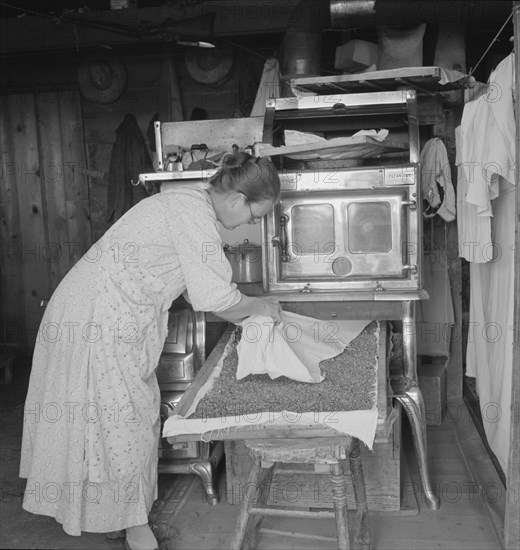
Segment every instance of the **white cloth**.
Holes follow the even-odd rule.
[[[28,478],[23,508],[30,512],[54,517],[70,535],[80,535],[82,531],[109,532],[148,522],[148,514],[157,495],[157,453],[160,424],[159,412],[160,396],[155,371],[167,334],[168,311],[173,301],[186,289],[195,310],[214,311],[226,309],[239,301],[241,296],[231,280],[231,266],[221,254],[221,244],[216,217],[206,190],[186,188],[145,198],[121,217],[66,275],[51,298],[44,315],[36,343],[25,409],[20,471],[20,477]]]
[[[460,127],[456,135],[457,141],[457,162],[459,174],[459,205],[464,199],[466,204],[461,210],[462,218],[459,223],[459,245],[461,256],[469,261],[488,262],[493,260],[490,224],[490,219],[493,215],[491,203],[498,195],[500,175],[511,184],[515,184],[515,120],[513,106],[514,65],[512,53],[497,66],[488,79],[486,93],[465,104]]]
[[[440,73],[441,77],[438,84],[444,85],[453,82],[457,82],[463,79],[467,79],[467,75],[459,71],[451,69],[447,69],[440,67]]]
[[[277,59],[271,58],[265,62],[263,71],[257,91],[253,107],[249,116],[262,116],[265,114],[266,104],[267,100],[280,97],[280,74],[279,63]]]
[[[323,321],[289,312],[283,312],[281,324],[275,326],[270,318],[257,315],[251,316],[242,323],[242,337],[237,347],[238,359],[236,379],[241,379],[251,374],[267,374],[273,379],[283,376],[302,382],[319,383],[324,379],[321,374],[319,365],[321,361],[334,357],[342,353],[350,341],[357,337],[367,325],[367,321]]]
[[[513,308],[514,300],[514,240],[515,218],[515,187],[500,177],[500,193],[498,198],[493,201],[495,215],[492,221],[492,230],[493,242],[499,251],[492,263],[470,263],[470,313],[466,365],[466,376],[476,377],[476,387],[479,398],[484,428],[489,445],[496,456],[505,474],[507,475],[510,442],[511,402],[511,389],[513,366],[513,329],[515,321]]]
[[[479,215],[477,205],[471,203],[467,201],[467,195],[469,182],[466,176],[466,171],[462,169],[461,153],[462,149],[461,128],[460,126],[455,129],[456,143],[457,188],[457,222],[459,249],[459,256],[470,262],[481,263],[491,261],[493,256],[493,249],[491,237],[491,227],[489,214]]]
[[[327,139],[315,133],[303,132],[295,130],[284,130],[284,138],[286,146],[301,145],[308,146],[308,150],[297,153],[289,153],[285,155],[289,158],[303,160],[313,160],[317,159],[330,160],[353,159],[365,154],[369,151],[375,150],[370,140],[360,139],[365,136],[379,142],[384,142],[390,132],[386,129],[377,130],[372,129],[359,131],[348,138],[343,137]],[[326,145],[329,152],[320,148],[321,145]]]
[[[420,159],[420,172],[422,185],[423,197],[429,202],[429,207],[423,213],[424,217],[429,218],[437,214],[449,223],[455,219],[456,211],[456,204],[455,195],[451,178],[451,169],[445,146],[440,138],[432,138],[426,142],[421,152]],[[441,189],[443,194],[441,199]]]
[[[482,228],[479,217],[488,220],[483,243],[477,241],[478,246],[472,257],[478,261],[470,264],[470,322],[466,355],[467,375],[475,377],[486,437],[503,470],[507,475],[510,441],[512,363],[514,317],[513,313],[514,291],[515,173],[516,133],[513,103],[514,59],[511,53],[489,76],[487,93],[465,105],[461,125],[461,148],[459,160],[467,183],[466,201],[475,207],[465,211],[462,238],[476,241]]]

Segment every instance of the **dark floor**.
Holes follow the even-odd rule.
[[[442,426],[428,428],[428,458],[432,485],[442,502],[438,511],[429,510],[421,493],[408,490],[407,496],[418,508],[415,513],[371,513],[371,530],[374,550],[409,549],[421,550],[434,549],[454,550],[459,549],[492,550],[500,548],[492,517],[489,512],[486,499],[496,498],[496,493],[481,490],[484,485],[500,490],[498,477],[483,447],[468,410],[455,422],[446,419]],[[18,477],[24,399],[29,376],[28,357],[17,357],[11,385],[0,385],[2,434],[0,449],[1,478],[0,521],[0,548],[77,549],[93,549],[120,550],[123,546],[122,539],[108,539],[102,534],[83,533],[81,537],[68,537],[54,519],[30,514],[21,509],[24,481]],[[228,547],[237,514],[237,507],[226,503],[224,498],[216,507],[207,503],[199,479],[195,476],[161,476],[159,483],[161,499],[156,502],[153,513],[157,513],[168,504],[175,504],[169,525],[172,534],[178,529],[178,534],[168,545],[168,550],[187,550],[220,549]],[[336,548],[333,522],[329,520],[303,520],[274,518],[265,521],[259,539],[259,549],[319,549]],[[405,462],[409,465],[410,487],[420,488],[417,465],[410,443],[406,442],[407,426],[403,425]],[[226,486],[222,476],[219,487]],[[480,470],[478,480],[475,471]]]
[[[497,458],[489,446],[486,439],[481,413],[480,402],[476,388],[476,383],[475,378],[465,377],[463,384],[464,400],[466,404],[477,429],[483,441],[483,443],[492,461],[503,484],[506,485],[506,478],[504,473]]]

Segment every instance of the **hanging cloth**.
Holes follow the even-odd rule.
[[[116,131],[116,139],[113,146],[109,171],[107,176],[108,184],[106,222],[112,222],[118,219],[135,204],[149,195],[141,185],[134,186],[132,182],[137,183],[139,174],[154,171],[145,140],[134,116],[128,113]]]
[[[277,59],[271,58],[265,62],[263,71],[260,82],[250,116],[263,116],[265,112],[267,100],[280,97],[280,74],[279,63]]]
[[[490,219],[493,215],[491,203],[499,194],[499,178],[502,177],[511,184],[515,185],[515,122],[513,102],[514,64],[512,52],[497,67],[491,74],[487,83],[487,91],[476,99],[465,104],[461,121],[460,130],[457,135],[457,161],[465,187],[465,200],[472,208],[464,210],[468,220],[464,225],[481,225],[482,221],[475,222],[475,216],[487,217],[485,236],[490,234]],[[490,245],[489,239],[483,242],[472,239],[481,247]],[[462,235],[467,238],[470,230],[466,229]],[[485,258],[485,250],[479,255]],[[493,258],[488,257],[487,262]]]
[[[451,222],[455,219],[456,211],[455,195],[451,178],[451,171],[446,149],[441,139],[436,137],[429,140],[424,146],[420,156],[420,172],[422,185],[423,195],[428,204],[423,214],[426,218],[431,217],[437,214],[447,222]]]
[[[468,179],[467,202],[476,206],[476,216],[486,216],[490,226],[491,245],[494,253],[488,254],[488,262],[470,263],[470,312],[468,342],[466,354],[466,376],[475,377],[485,434],[490,447],[500,463],[503,471],[507,474],[510,449],[510,429],[512,416],[511,385],[513,370],[513,331],[509,328],[514,326],[514,281],[515,175],[516,133],[512,91],[515,80],[513,54],[509,54],[489,76],[487,93],[465,106],[462,121],[463,140],[460,160]]]

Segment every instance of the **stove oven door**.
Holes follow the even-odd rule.
[[[382,188],[373,190],[325,191],[314,190],[310,193],[286,192],[267,224],[267,246],[271,245],[264,271],[267,290],[300,290],[306,285],[313,290],[372,290],[408,288],[412,277],[415,247],[410,241],[410,213],[407,188]]]

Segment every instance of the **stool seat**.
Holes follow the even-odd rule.
[[[231,550],[254,549],[258,532],[264,516],[315,518],[334,517],[338,542],[338,550],[350,550],[350,537],[355,541],[357,548],[370,549],[370,538],[368,526],[368,511],[359,442],[357,438],[346,436],[339,437],[298,439],[257,439],[244,441],[246,448],[253,458],[253,466],[251,470],[230,546]],[[276,463],[291,463],[324,464],[329,466],[334,512],[284,508],[277,508],[266,505]],[[344,469],[346,458],[349,462],[357,511],[356,516],[357,529],[350,533],[347,510],[347,493]]]

